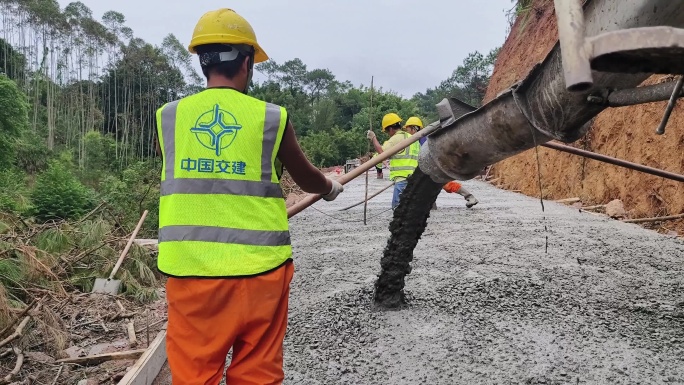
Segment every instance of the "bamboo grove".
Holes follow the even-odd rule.
[[[125,16],[115,11],[106,12],[100,20],[95,19],[91,10],[81,2],[72,2],[62,9],[55,0],[0,0],[0,71],[16,82],[29,98],[31,109],[29,116],[31,130],[43,140],[48,150],[71,149],[81,167],[87,166],[86,138],[94,133],[110,139],[106,149],[108,158],[115,159],[119,170],[132,160],[154,156],[154,111],[166,102],[175,99],[200,87],[201,78],[192,67],[190,55],[174,35],[168,34],[160,47],[156,47],[135,36],[133,31],[125,25]]]

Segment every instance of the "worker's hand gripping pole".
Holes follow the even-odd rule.
[[[440,128],[439,122],[434,122],[415,134],[403,140],[380,154],[376,157],[369,160],[336,180],[343,185],[344,185],[362,174],[366,171],[372,168],[377,164],[387,159],[408,147],[415,142]],[[321,199],[321,194],[308,194],[303,200],[289,208],[287,211],[288,219],[297,214]]]

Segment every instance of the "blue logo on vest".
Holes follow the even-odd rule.
[[[194,127],[190,129],[196,136],[197,140],[205,147],[214,151],[218,157],[222,150],[230,146],[233,142],[242,126],[238,124],[234,116],[230,113],[221,109],[217,103],[213,110],[203,113],[197,120]]]

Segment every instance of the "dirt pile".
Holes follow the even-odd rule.
[[[580,197],[585,205],[606,203],[618,198],[623,201],[630,217],[649,217],[684,213],[684,187],[681,183],[618,167],[545,148],[539,148],[543,196],[548,199],[560,199],[570,197]],[[595,118],[587,135],[572,146],[677,173],[684,173],[684,153],[680,150],[684,144],[684,108],[680,102],[673,112],[665,134],[661,136],[654,134],[664,112],[667,102],[657,102],[643,105],[608,109]],[[506,42],[500,51],[485,99],[485,103],[516,82],[524,78],[535,64],[541,62],[557,41],[557,26],[552,2],[548,0],[535,0],[527,13],[518,18]],[[495,165],[492,172],[502,188],[519,190],[528,195],[539,196],[538,174],[534,148]],[[684,221],[665,223],[657,229],[665,232],[675,229],[684,232]],[[654,84],[669,80],[669,76],[653,76],[642,85]]]

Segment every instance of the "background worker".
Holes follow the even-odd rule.
[[[408,119],[405,124],[404,129],[411,135],[412,135],[423,129],[423,124],[421,119],[417,117],[413,116]],[[419,139],[419,143],[422,147],[423,143],[427,140],[427,137],[423,137]]]
[[[167,355],[174,385],[218,385],[222,378],[227,354],[232,347],[232,357],[226,376],[227,384],[280,384],[283,380],[283,341],[286,330],[290,281],[293,275],[292,253],[287,215],[280,184],[283,167],[287,168],[294,180],[305,192],[322,194],[325,201],[334,200],[343,189],[340,183],[327,178],[309,162],[298,145],[292,125],[284,108],[247,96],[246,91],[252,77],[254,64],[268,59],[249,23],[231,9],[220,9],[203,14],[196,26],[188,50],[198,54],[202,70],[207,79],[207,88],[200,92],[166,104],[157,111],[157,126],[163,162],[159,216],[159,244],[158,269],[168,277],[166,291],[168,304]]]
[[[381,162],[375,165],[375,166],[377,174],[377,179],[383,179],[383,162]],[[380,154],[376,152],[373,156],[372,158],[374,158],[378,156]]]
[[[471,208],[479,202],[474,196],[459,183],[455,181],[451,181],[443,186],[443,190],[449,193],[456,193],[463,196],[466,200],[466,207]],[[413,135],[423,128],[423,124],[421,119],[415,116],[409,118],[406,122],[404,128],[409,134]],[[419,140],[421,147],[428,137],[424,137]],[[432,209],[436,209],[436,201],[433,205]]]
[[[406,180],[414,171],[418,164],[418,156],[420,149],[419,143],[415,142],[405,149],[394,155],[390,159],[390,180],[395,182],[392,203],[392,209],[396,208],[399,203],[400,196],[407,184]],[[378,153],[382,153],[410,136],[408,133],[402,130],[402,120],[400,116],[395,113],[387,113],[382,120],[382,131],[388,133],[390,137],[383,145],[380,145],[374,132],[370,129],[367,133],[367,137],[372,141],[374,147]]]

